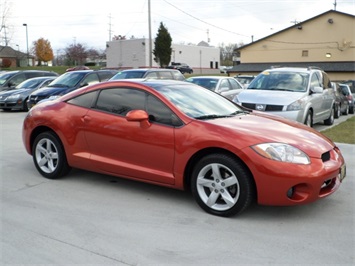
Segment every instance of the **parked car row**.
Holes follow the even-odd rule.
[[[0,93],[0,108],[5,110],[16,109],[27,110],[42,101],[52,100],[79,88],[109,80],[133,79],[137,80],[150,79],[160,79],[177,80],[190,82],[222,95],[226,98],[248,109],[267,112],[271,114],[280,116],[303,123],[311,127],[316,123],[323,122],[327,125],[332,125],[335,118],[354,112],[354,99],[349,85],[331,82],[326,73],[322,70],[314,67],[304,68],[295,68],[281,67],[268,69],[256,76],[240,75],[234,77],[218,76],[194,76],[186,79],[180,70],[159,68],[147,69],[129,69],[118,72],[114,70],[81,70],[69,71],[56,78],[34,79],[5,92]]]

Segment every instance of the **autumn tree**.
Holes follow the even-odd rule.
[[[53,60],[54,56],[53,51],[51,47],[51,45],[49,41],[44,39],[45,38],[41,38],[36,41],[33,42],[34,49],[34,53],[38,61],[38,65],[41,66],[43,61],[44,62],[46,63],[48,62],[52,60]]]
[[[153,51],[154,56],[155,56],[154,60],[161,66],[159,67],[164,67],[168,65],[171,59],[172,47],[171,49],[172,39],[167,29],[161,21],[154,43],[155,47]]]

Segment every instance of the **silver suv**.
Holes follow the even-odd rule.
[[[305,68],[298,68],[282,67],[280,68],[273,68],[266,70],[261,73],[249,84],[248,88],[244,90],[235,97],[233,101],[247,108],[259,111],[264,111],[303,123],[309,126],[323,121],[327,125],[332,125],[334,120],[335,96],[328,76],[325,72],[318,68],[311,67]]]

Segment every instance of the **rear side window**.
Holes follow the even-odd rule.
[[[123,89],[106,89],[101,91],[98,98],[95,108],[103,111],[112,113],[124,116],[130,111],[135,109],[144,110],[145,104],[145,93],[141,91],[132,89],[127,89],[121,88]]]
[[[67,101],[67,103],[83,107],[87,108],[91,108],[93,105],[96,98],[96,96],[98,92],[96,91],[92,92],[90,92],[79,96],[71,99]]]
[[[162,79],[171,79],[173,78],[170,72],[168,71],[162,71],[160,72],[159,72],[161,80]]]
[[[158,77],[158,76],[157,72],[151,72],[147,73],[148,74],[144,77],[146,78],[157,79]]]

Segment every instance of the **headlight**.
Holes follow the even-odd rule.
[[[262,156],[273,160],[297,164],[310,164],[310,160],[308,156],[303,152],[297,148],[294,147],[290,145],[282,143],[263,143],[265,144],[260,144],[252,146],[252,149]]]
[[[300,110],[304,107],[305,101],[304,99],[300,99],[296,101],[287,106],[287,109],[285,110],[290,111],[295,111]]]
[[[50,100],[54,100],[62,96],[59,95],[53,95],[48,98]]]
[[[10,95],[8,98],[7,96],[7,100],[17,100],[20,96],[20,94],[15,94],[17,95]]]

